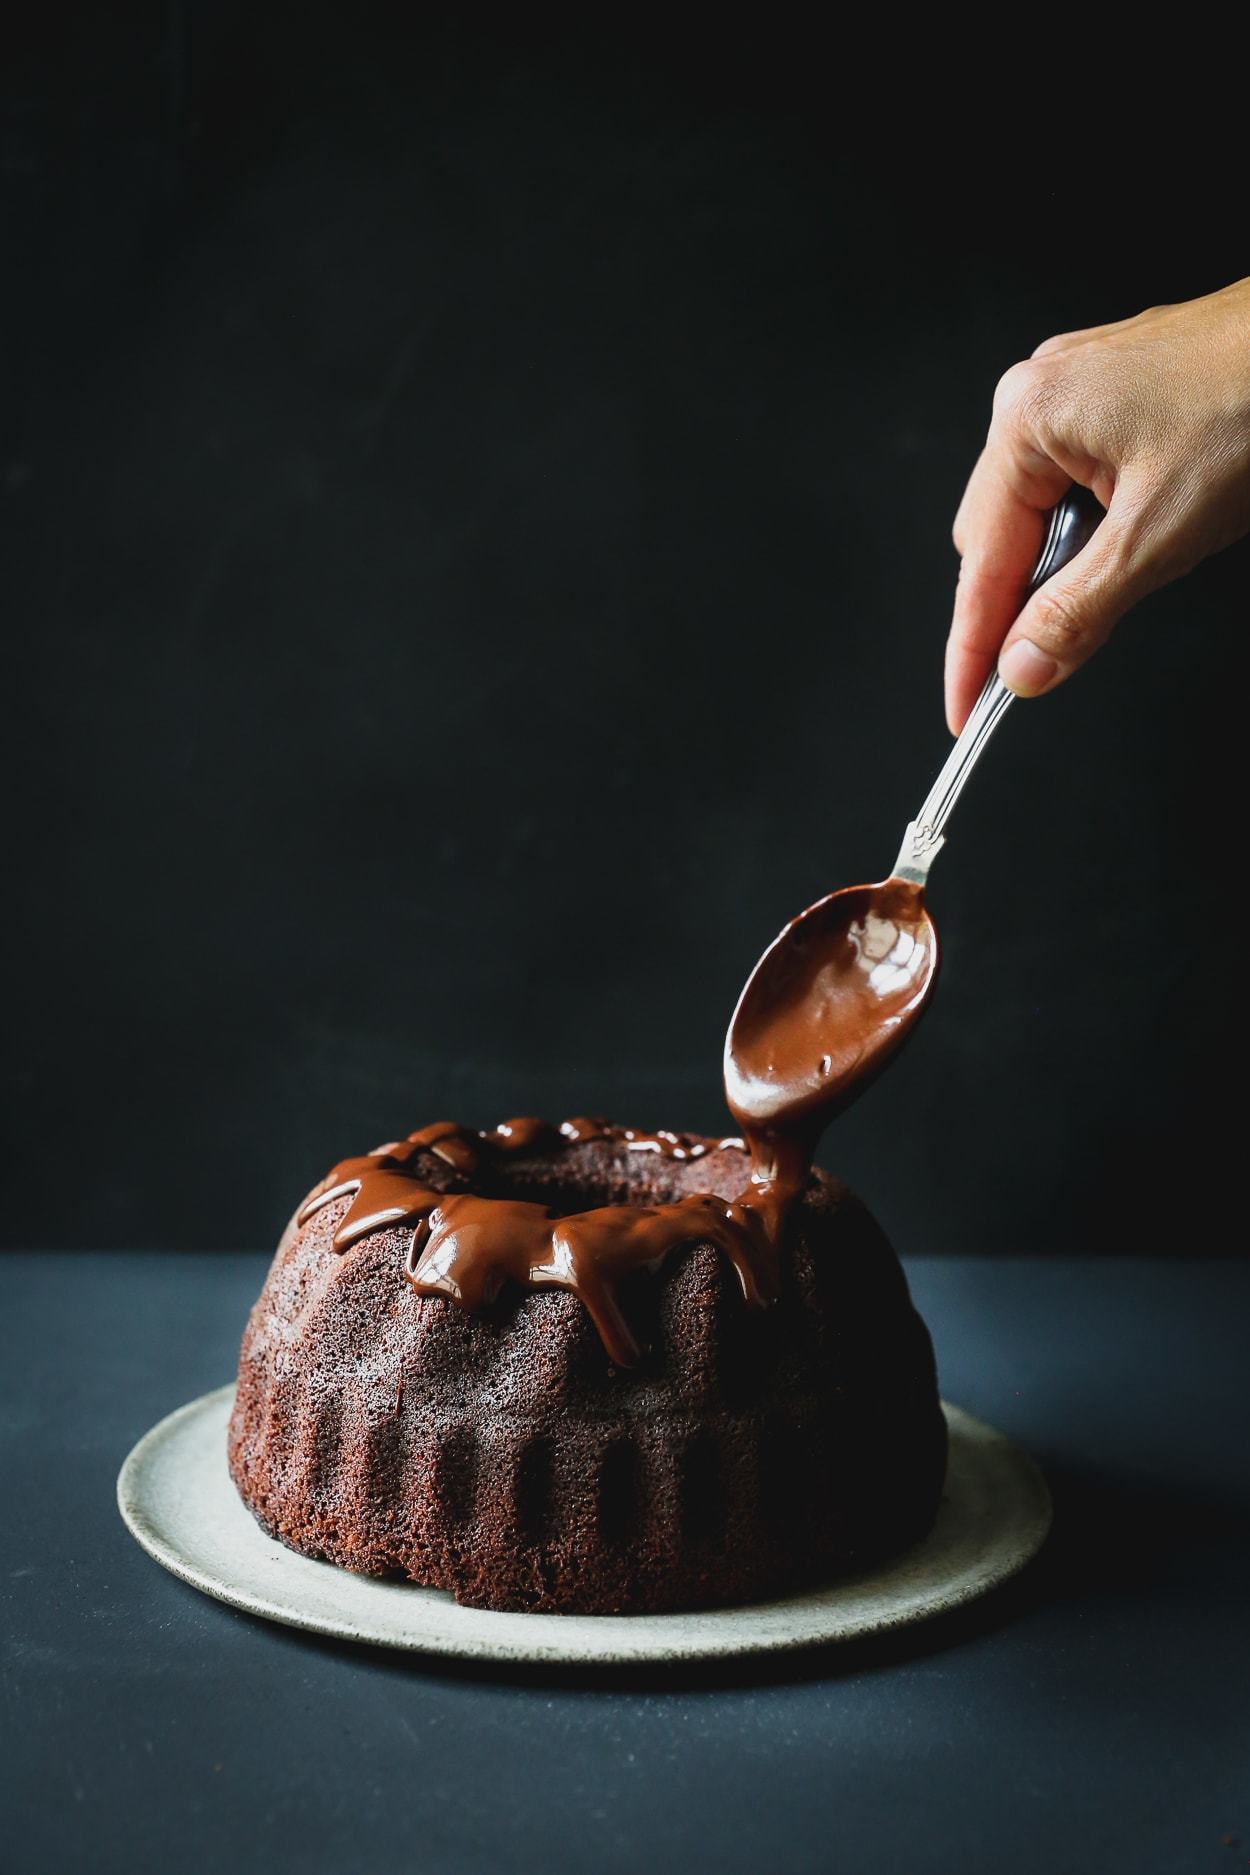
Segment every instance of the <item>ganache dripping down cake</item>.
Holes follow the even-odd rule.
[[[229,1439],[229,1465],[240,1494],[266,1531],[293,1548],[369,1575],[402,1575],[474,1606],[542,1612],[635,1613],[760,1600],[869,1563],[921,1537],[937,1513],[947,1444],[930,1342],[891,1247],[865,1207],[844,1185],[803,1163],[790,1182],[754,1175],[744,1142],[573,1121],[557,1127],[522,1119],[483,1133],[442,1122],[335,1168],[292,1218],[245,1331]]]

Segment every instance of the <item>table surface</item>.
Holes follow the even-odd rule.
[[[1044,1465],[1056,1500],[1056,1531],[1026,1575],[971,1612],[882,1641],[767,1662],[627,1673],[458,1667],[318,1640],[230,1611],[163,1573],[128,1537],[114,1507],[115,1472],[135,1439],[169,1409],[231,1377],[241,1323],[265,1271],[261,1255],[10,1253],[0,1325],[1,1439],[8,1514],[0,1525],[4,1652],[0,1866],[17,1870],[344,1870],[348,1869],[682,1871],[1047,1871],[1230,1871],[1250,1865],[1250,1482],[1247,1361],[1250,1265],[1204,1261],[924,1260],[908,1266],[914,1292],[935,1334],[945,1394],[1024,1442]]]

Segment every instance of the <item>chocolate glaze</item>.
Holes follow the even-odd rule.
[[[613,1361],[630,1365],[643,1353],[622,1305],[622,1290],[638,1269],[654,1269],[679,1246],[709,1242],[731,1261],[747,1302],[763,1308],[776,1297],[779,1220],[770,1195],[749,1186],[739,1201],[696,1193],[671,1204],[650,1206],[613,1205],[558,1218],[549,1205],[466,1190],[440,1191],[424,1182],[419,1161],[427,1153],[442,1160],[467,1182],[507,1155],[553,1154],[588,1140],[611,1139],[633,1150],[690,1162],[718,1149],[746,1150],[740,1138],[711,1139],[665,1131],[648,1133],[581,1117],[557,1127],[525,1117],[480,1133],[443,1121],[336,1166],[300,1209],[300,1225],[325,1206],[350,1194],[351,1201],[335,1232],[334,1247],[341,1252],[365,1235],[388,1226],[413,1229],[404,1274],[420,1294],[442,1295],[469,1309],[489,1305],[507,1281],[533,1288],[552,1286],[572,1290],[587,1308]]]
[[[639,1270],[655,1270],[675,1249],[697,1243],[711,1244],[732,1263],[747,1303],[764,1308],[777,1297],[780,1253],[788,1214],[807,1181],[816,1142],[828,1121],[881,1067],[917,1019],[937,970],[936,938],[918,887],[892,879],[881,886],[851,888],[821,901],[786,928],[757,965],[735,1012],[725,1047],[725,1096],[746,1137],[716,1140],[664,1131],[646,1133],[582,1117],[556,1128],[531,1116],[510,1120],[482,1133],[443,1121],[336,1166],[297,1213],[300,1225],[333,1201],[351,1196],[332,1241],[340,1253],[371,1232],[391,1227],[413,1230],[404,1273],[418,1293],[443,1296],[470,1310],[489,1306],[506,1284],[569,1289],[583,1301],[613,1362],[629,1366],[643,1354],[624,1305],[627,1283]],[[750,1149],[749,1176],[736,1199],[700,1194],[653,1206],[610,1205],[560,1217],[550,1205],[472,1189],[476,1177],[490,1186],[498,1162],[510,1156],[547,1156],[596,1138],[688,1162],[719,1148]],[[421,1162],[428,1154],[445,1162],[465,1187],[443,1192],[426,1183]]]

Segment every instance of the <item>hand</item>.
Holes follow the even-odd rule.
[[[961,565],[946,660],[946,707],[952,734],[960,730],[996,659],[1003,681],[1021,697],[1034,697],[1058,685],[1102,645],[1125,612],[1147,594],[1250,531],[1250,283],[1250,278],[1197,301],[1151,309],[1131,319],[1050,338],[1000,379],[987,441],[961,502],[953,531]],[[1075,481],[1091,489],[1108,512],[1091,543],[1017,612],[1042,540],[1045,514]]]

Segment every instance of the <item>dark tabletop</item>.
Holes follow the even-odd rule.
[[[923,1260],[909,1266],[915,1293],[935,1333],[945,1394],[1024,1441],[1044,1464],[1056,1499],[1057,1529],[1036,1565],[973,1613],[849,1650],[673,1673],[482,1671],[321,1641],[229,1611],[165,1574],[128,1537],[114,1507],[115,1474],[130,1445],[164,1412],[231,1377],[241,1322],[266,1267],[260,1255],[82,1253],[8,1256],[0,1334],[4,1501],[0,1546],[5,1658],[0,1868],[18,1870],[557,1870],[928,1871],[1232,1871],[1250,1864],[1250,1636],[1247,1589],[1250,1525],[1246,1354],[1250,1266],[1207,1262]]]

